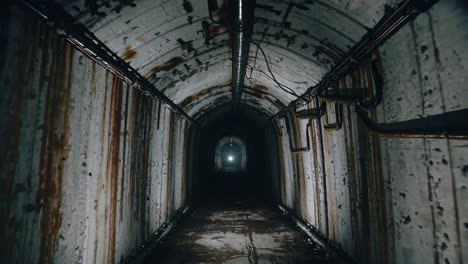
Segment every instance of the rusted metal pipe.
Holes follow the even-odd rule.
[[[325,235],[328,239],[329,235],[329,228],[328,211],[327,180],[326,182],[327,178],[325,167],[325,152],[324,148],[323,135],[321,118],[317,118],[316,120],[317,124],[317,132],[320,148],[320,159],[322,170],[322,186],[322,190],[320,194],[323,198],[323,208],[325,231]],[[316,105],[318,105],[318,100],[316,97],[315,103],[316,101]]]
[[[359,107],[367,111],[371,110],[378,106],[382,100],[383,94],[383,78],[378,68],[378,60],[371,60],[371,66],[372,74],[374,82],[374,95],[371,99],[367,100],[361,96],[349,96],[338,94],[332,94],[318,95],[326,101],[332,102],[340,104],[345,104]]]
[[[371,132],[381,137],[394,138],[430,138],[439,139],[441,138],[463,140],[468,140],[468,127],[465,121],[466,116],[468,113],[468,109],[465,109],[437,115],[395,123],[385,124],[376,124],[370,119],[365,111],[359,108],[356,108],[356,113]],[[450,127],[437,126],[437,124],[447,125],[451,120],[455,120],[455,123],[452,123]]]
[[[332,124],[328,123],[328,114],[326,117],[327,121],[327,124],[324,125],[325,130],[329,132],[333,131],[337,131],[341,129],[342,127],[342,120],[343,110],[341,104],[335,102],[335,123]]]
[[[77,22],[63,7],[54,1],[36,0],[21,0],[24,5],[38,15],[44,20],[70,43],[88,57],[103,67],[111,72],[132,87],[137,89],[163,103],[169,106],[171,110],[188,120],[191,123],[197,125],[197,122],[169,98],[160,91],[150,82],[110,49],[82,24]]]
[[[383,98],[383,77],[379,69],[379,64],[378,60],[372,60],[371,62],[371,66],[372,76],[374,83],[374,88],[375,90],[374,95],[371,100],[363,101],[359,102],[358,106],[363,109],[368,110],[368,111],[373,109],[378,106],[381,102]]]
[[[289,142],[290,148],[291,153],[296,154],[302,153],[306,152],[310,150],[310,141],[309,132],[310,122],[307,124],[306,131],[307,146],[305,147],[293,148],[293,142],[291,138],[291,133],[294,128],[292,128],[290,127],[294,124],[290,123],[289,124],[289,120],[285,120],[287,134]],[[291,119],[291,123],[292,121],[294,117],[292,118]]]
[[[317,85],[311,87],[304,93],[272,117],[275,120],[283,117],[287,113],[298,107],[300,107],[322,93],[333,83],[342,78],[351,72],[365,60],[369,55],[373,51],[384,43],[404,26],[418,15],[426,11],[435,4],[439,0],[407,0],[402,2],[390,13],[388,12],[375,26],[362,37],[360,41],[353,46],[334,66]]]
[[[232,13],[231,21],[232,41],[232,79],[231,84],[233,109],[237,111],[243,91],[250,45],[253,28],[254,13],[255,7],[255,1],[245,0],[235,0],[230,1]]]
[[[302,153],[310,151],[311,148],[310,143],[309,128],[310,130],[310,124],[309,122],[306,126],[306,145],[307,143],[306,147],[292,148],[291,149],[291,153],[296,154]]]
[[[342,105],[342,104],[354,106],[358,116],[371,132],[381,137],[398,138],[443,138],[464,140],[468,140],[468,128],[466,124],[462,122],[468,113],[467,109],[435,115],[424,118],[410,120],[396,123],[376,124],[369,118],[366,112],[368,109],[361,107],[358,100],[343,100],[339,97],[323,97],[323,99],[332,101],[337,105]],[[331,126],[325,126],[326,131],[334,131],[341,128],[341,122],[339,127]],[[467,112],[464,114],[458,114],[461,112]],[[338,114],[336,118],[340,118]],[[412,124],[413,122],[416,126]]]
[[[294,114],[296,114],[296,118],[303,119],[316,119],[320,118],[325,114],[326,110],[326,103],[324,102],[323,101],[319,108],[308,109],[299,111]]]

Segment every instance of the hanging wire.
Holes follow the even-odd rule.
[[[280,83],[276,78],[274,74],[271,69],[270,63],[262,47],[258,44],[252,41],[251,43],[257,46],[258,49],[262,54],[265,60],[267,68],[270,74],[273,81],[277,84],[280,89],[287,93],[299,98],[299,95],[295,93],[293,89],[285,85]]]
[[[256,65],[257,60],[258,56],[259,48],[260,45],[263,41],[266,36],[267,31],[268,33],[269,27],[270,26],[267,26],[262,34],[262,36],[259,41],[257,47],[255,54],[255,60],[254,58],[253,68],[252,66],[250,72],[249,81],[252,77],[253,71]]]

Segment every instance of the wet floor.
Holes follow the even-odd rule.
[[[252,205],[246,202],[228,202],[195,207],[163,240],[155,251],[146,259],[146,263],[333,263],[327,259],[325,252],[308,238],[305,234],[277,209],[261,204]]]

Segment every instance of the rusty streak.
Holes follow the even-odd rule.
[[[51,71],[54,72],[54,77],[49,82],[44,121],[41,150],[40,165],[39,190],[37,194],[36,201],[41,211],[41,218],[40,223],[41,231],[40,262],[45,263],[53,261],[53,257],[57,240],[62,223],[61,207],[62,203],[62,184],[65,164],[68,156],[69,128],[69,115],[71,84],[71,80],[72,58],[74,50],[71,46],[56,38],[52,38],[52,50],[64,56],[56,55],[52,57]]]
[[[131,46],[126,46],[124,50],[121,56],[121,57],[124,61],[128,62],[133,59],[137,56],[137,52],[131,48],[133,47]]]
[[[123,86],[121,81],[117,78],[113,76],[112,81],[111,102],[109,123],[111,135],[109,142],[109,149],[107,163],[108,179],[105,181],[110,182],[110,210],[109,241],[108,256],[111,263],[115,261],[116,229],[117,219],[118,191],[119,173],[120,169],[119,165],[120,153],[120,142],[121,118],[123,103],[122,101],[123,97]]]
[[[164,71],[168,71],[179,65],[184,61],[182,58],[178,57],[173,57],[167,61],[150,69],[148,73],[144,76],[147,78],[156,78],[156,74],[159,72]]]

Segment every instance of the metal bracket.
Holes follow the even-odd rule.
[[[326,110],[326,103],[324,102],[322,102],[319,108],[315,108],[303,110],[299,111],[295,113],[297,118],[302,119],[307,119],[311,118],[313,119],[317,119],[321,117],[325,114]]]
[[[341,104],[337,103],[334,103],[335,109],[335,123],[331,124],[330,124],[328,119],[328,115],[326,115],[326,123],[328,123],[324,125],[325,130],[329,132],[333,131],[337,131],[341,129],[342,125],[342,120],[343,110]]]
[[[342,78],[351,72],[375,50],[384,43],[391,37],[397,33],[402,27],[411,21],[421,12],[426,11],[432,6],[440,0],[404,0],[396,8],[388,13],[370,30],[348,51],[346,55],[342,57],[324,77],[319,83],[307,89],[307,91],[291,102],[271,118],[276,119],[291,111],[305,99],[309,99],[320,94],[328,88],[328,83],[333,82]]]
[[[381,103],[383,95],[383,79],[380,73],[378,68],[378,64],[377,60],[373,60],[371,63],[372,76],[374,83],[374,96],[368,100],[365,100],[365,96],[359,95],[347,95],[342,93],[348,92],[352,89],[348,89],[342,90],[341,94],[328,93],[324,95],[319,95],[323,100],[337,104],[345,104],[359,107],[364,110],[369,111],[375,108]],[[361,89],[357,88],[353,90]]]
[[[291,149],[291,153],[297,154],[300,153],[307,152],[311,149],[310,144],[310,135],[309,137],[310,121],[306,126],[306,137],[307,145],[306,147],[292,148]]]
[[[357,105],[365,110],[369,111],[373,109],[378,106],[381,102],[383,97],[383,78],[379,70],[378,64],[378,60],[375,59],[371,61],[371,66],[372,76],[374,83],[374,95],[371,99],[366,101],[362,100]]]

